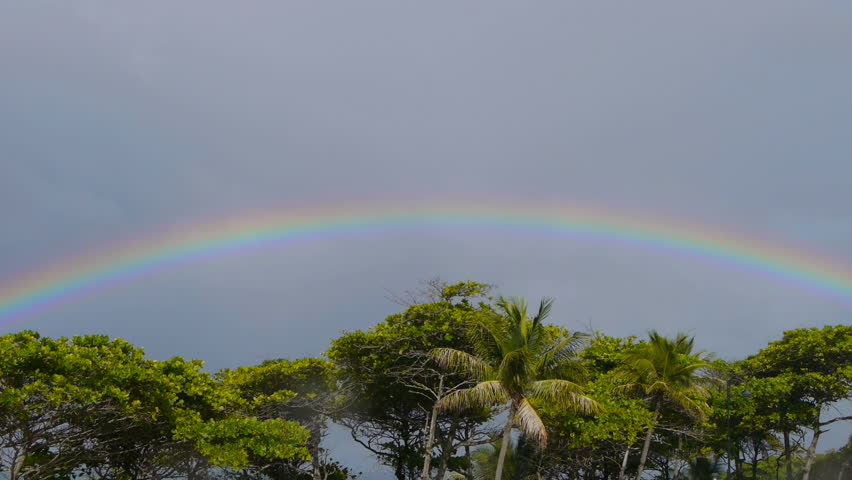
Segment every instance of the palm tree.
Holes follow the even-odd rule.
[[[580,386],[567,378],[576,379],[579,371],[576,355],[585,337],[579,334],[565,335],[543,324],[552,307],[552,299],[542,299],[537,313],[532,319],[528,317],[526,301],[520,298],[507,299],[500,297],[496,303],[499,314],[480,318],[473,322],[469,334],[475,354],[449,348],[434,349],[431,356],[444,368],[457,370],[465,373],[477,383],[472,387],[457,391],[441,400],[440,409],[460,409],[485,406],[509,405],[509,413],[502,437],[502,442],[495,471],[495,480],[500,480],[513,427],[516,423],[523,433],[536,444],[543,447],[547,441],[546,428],[531,402],[537,400],[585,414],[594,413],[600,409],[596,402],[584,395]]]
[[[709,366],[703,352],[693,352],[694,339],[680,333],[673,340],[651,331],[647,342],[644,342],[626,356],[625,363],[618,375],[623,383],[618,389],[645,398],[654,411],[653,420],[655,424],[658,419],[662,408],[665,403],[682,410],[695,417],[703,418],[708,407],[706,403],[709,393],[702,385],[706,380],[700,375],[701,370]],[[648,429],[644,443],[636,478],[641,479],[654,430],[653,423]]]

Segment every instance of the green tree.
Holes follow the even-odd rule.
[[[261,365],[220,371],[217,375],[224,387],[245,401],[246,413],[261,419],[279,419],[297,421],[311,432],[308,446],[311,456],[310,467],[306,468],[302,459],[280,460],[273,461],[263,460],[254,466],[272,479],[285,478],[306,474],[307,478],[324,479],[330,471],[340,471],[338,464],[327,459],[327,454],[320,444],[326,433],[328,418],[340,408],[339,393],[334,370],[330,362],[316,358],[304,358],[292,361],[282,359],[265,361]]]
[[[286,458],[308,455],[305,445],[309,433],[295,422],[265,421],[239,414],[243,400],[222,389],[203,369],[200,361],[187,362],[179,357],[163,362],[146,359],[142,350],[124,341],[95,335],[53,339],[40,336],[32,331],[0,337],[0,453],[11,478],[58,478],[84,475],[97,478],[160,479],[180,474],[192,477],[206,469],[208,464],[239,468],[251,457]]]
[[[435,422],[434,448],[427,448],[435,397],[431,392],[438,392],[442,380],[447,385],[456,385],[463,380],[460,376],[446,377],[443,371],[430,374],[422,366],[423,354],[435,348],[446,347],[468,350],[472,349],[465,335],[467,326],[477,318],[491,311],[487,295],[490,286],[474,282],[461,282],[449,285],[434,280],[428,284],[428,293],[406,301],[408,305],[404,312],[388,316],[385,321],[366,331],[350,332],[334,340],[327,354],[337,370],[340,381],[347,384],[348,407],[335,416],[335,420],[347,427],[356,441],[378,458],[380,462],[391,467],[397,480],[418,479],[429,472],[422,467],[434,456],[437,464],[435,478],[442,478],[449,467],[462,460],[455,458],[457,450],[467,450],[484,439],[477,426],[488,417],[485,411],[442,412]],[[420,387],[412,386],[414,368]]]
[[[711,426],[707,443],[718,455],[724,453],[734,465],[732,472],[738,480],[742,480],[749,469],[751,479],[758,479],[768,460],[782,447],[775,433],[789,432],[807,417],[807,410],[797,412],[797,406],[788,403],[791,385],[781,379],[772,377],[754,378],[747,368],[747,362],[743,361],[729,363],[716,359],[711,373],[719,379],[719,387],[712,390],[712,413],[709,420]]]
[[[694,339],[680,333],[673,339],[665,337],[652,330],[647,341],[637,346],[626,356],[625,363],[620,371],[621,385],[618,390],[644,399],[653,411],[653,423],[658,422],[663,406],[669,406],[695,417],[704,418],[709,410],[706,400],[710,393],[702,386],[703,380],[701,372],[710,365],[701,352],[694,352]],[[648,427],[641,455],[636,478],[640,479],[645,468],[648,454],[655,428],[653,424]]]
[[[26,331],[0,337],[0,430],[0,463],[12,480],[24,477],[60,477],[71,473],[78,468],[87,449],[83,441],[97,426],[93,421],[89,429],[69,421],[73,417],[91,417],[97,409],[113,403],[109,393],[100,388],[101,378],[92,374],[94,368],[101,364],[98,354],[90,349],[76,348],[63,339],[44,338],[35,332]],[[126,346],[113,343],[111,350],[124,351]],[[129,356],[134,357],[136,352],[128,352]],[[109,356],[105,348],[100,352]]]
[[[626,397],[615,392],[617,385],[615,374],[623,362],[625,353],[635,346],[635,338],[615,338],[597,332],[579,355],[588,375],[588,381],[583,385],[584,391],[601,405],[601,411],[595,416],[578,415],[570,409],[563,409],[540,402],[533,402],[548,429],[549,440],[546,451],[542,452],[546,472],[585,475],[597,472],[597,478],[616,478],[623,467],[629,466],[624,461],[624,453],[637,442],[639,437],[652,422],[652,414],[642,400]]]
[[[815,456],[818,443],[824,427],[837,422],[852,420],[852,417],[837,417],[823,420],[822,414],[834,403],[852,398],[852,326],[839,325],[820,328],[805,328],[786,331],[781,340],[772,342],[758,353],[747,360],[747,367],[756,378],[775,378],[779,386],[783,386],[786,395],[781,396],[781,410],[789,424],[784,429],[786,467],[788,480],[792,480],[792,460],[788,433],[798,426],[812,429],[812,435],[801,480],[808,480]]]
[[[839,449],[833,449],[816,456],[812,470],[813,477],[819,480],[843,480],[849,477],[852,472],[852,435],[850,435],[847,444],[843,447]]]
[[[583,385],[585,392],[600,404],[602,410],[596,415],[591,417],[579,415],[572,411],[539,402],[533,402],[548,429],[549,435],[546,457],[551,464],[548,469],[560,471],[570,471],[599,472],[601,478],[616,478],[621,470],[625,451],[633,446],[648,426],[652,424],[652,414],[641,400],[625,397],[615,392],[615,386],[612,377],[608,375]]]
[[[478,383],[472,387],[456,391],[442,400],[442,408],[455,409],[508,404],[509,410],[496,469],[495,479],[500,480],[513,426],[517,424],[525,436],[543,447],[547,441],[547,431],[538,413],[531,402],[541,401],[571,409],[584,414],[596,413],[600,408],[595,401],[584,395],[581,387],[575,382],[579,367],[575,357],[583,337],[579,335],[564,335],[555,328],[548,328],[543,322],[550,312],[553,301],[546,299],[541,302],[537,314],[532,318],[528,317],[526,300],[500,298],[496,303],[501,315],[482,316],[470,325],[470,337],[475,354],[451,348],[437,348],[432,351],[432,355],[442,367],[465,372]]]
[[[88,468],[103,477],[112,477],[127,473],[133,478],[167,478],[180,473],[192,478],[203,474],[209,465],[239,469],[260,458],[271,459],[310,458],[306,447],[309,432],[296,422],[277,419],[260,419],[247,413],[245,400],[225,389],[203,369],[203,363],[176,357],[165,361],[150,361],[134,376],[121,375],[123,383],[114,387],[125,393],[126,402],[131,406],[131,415],[116,416],[110,411],[103,412],[109,420],[106,428],[98,429],[90,439],[94,455],[102,460]]]

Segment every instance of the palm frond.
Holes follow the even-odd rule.
[[[436,361],[442,368],[459,372],[464,373],[476,380],[482,380],[488,377],[491,367],[481,359],[466,352],[450,348],[435,348],[430,353],[430,357]]]
[[[500,379],[506,385],[508,390],[518,393],[517,390],[523,389],[525,385],[533,376],[531,355],[524,347],[510,352],[504,356],[495,373],[496,378]]]
[[[533,323],[539,324],[543,322],[543,320],[547,318],[551,312],[554,301],[552,298],[545,297],[541,300],[538,312],[533,319]]]
[[[493,480],[496,476],[499,453],[502,443],[498,440],[490,444],[474,451],[472,455],[474,466],[474,480]],[[510,442],[507,449],[503,471],[504,478],[512,478],[516,469],[515,454],[515,448]]]
[[[525,299],[521,297],[499,297],[496,302],[496,304],[500,311],[516,325],[520,325],[527,316],[527,304]]]
[[[707,403],[700,401],[696,401],[695,399],[691,398],[680,391],[670,391],[666,396],[671,402],[685,411],[690,415],[697,418],[705,418],[707,413]]]
[[[691,415],[700,417],[705,415],[708,407],[704,400],[709,396],[707,390],[701,385],[705,383],[703,372],[710,366],[703,352],[694,352],[694,338],[679,333],[674,339],[666,338],[655,331],[650,331],[648,340],[631,351],[625,358],[625,364],[615,378],[624,383],[616,388],[617,392],[652,398],[655,403],[665,400],[674,404]]]
[[[503,346],[506,342],[508,335],[504,319],[498,315],[485,315],[476,319],[469,324],[467,334],[468,338],[472,345],[477,355],[486,362],[495,364],[499,362],[502,357],[504,349]]]
[[[567,337],[553,344],[542,353],[539,364],[537,365],[536,370],[543,373],[559,369],[562,364],[573,363],[579,362],[573,362],[587,341],[588,335],[579,332],[575,332]]]
[[[653,382],[644,386],[645,393],[649,395],[653,395],[664,396],[670,389],[670,384],[662,380],[657,380]]]
[[[602,411],[602,407],[594,400],[584,394],[582,388],[578,385],[567,380],[555,379],[548,380],[540,380],[533,383],[530,389],[530,397],[537,400],[563,408],[569,409],[576,413],[584,415],[596,414]]]
[[[455,391],[443,398],[438,404],[439,409],[444,410],[463,410],[469,408],[473,408],[504,404],[509,401],[510,397],[500,381],[494,380],[481,382],[470,388]]]
[[[530,403],[526,399],[522,399],[519,403],[515,416],[515,420],[523,433],[530,439],[542,447],[546,446],[547,442],[547,433],[546,428],[538,413]]]
[[[624,395],[635,396],[640,396],[646,393],[643,385],[638,383],[625,383],[615,387],[613,390],[616,393]]]
[[[522,347],[528,344],[530,329],[531,325],[527,313],[527,307],[526,300],[521,297],[509,297],[511,298],[500,297],[497,302],[498,309],[502,311],[506,321],[509,334],[506,339],[507,341],[502,347],[504,354],[508,352]]]

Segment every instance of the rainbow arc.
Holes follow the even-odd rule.
[[[569,202],[501,201],[473,201],[456,199],[452,201],[383,201],[247,212],[241,215],[193,224],[141,237],[136,241],[101,249],[95,254],[71,257],[66,260],[0,279],[0,325],[9,324],[81,297],[170,269],[241,253],[357,234],[380,235],[390,232],[445,230],[463,232],[474,231],[508,231],[536,235],[556,236],[567,240],[616,245],[620,247],[654,251],[707,263],[720,264],[736,271],[760,275],[782,284],[815,292],[852,307],[852,269],[844,259],[828,257],[807,249],[787,247],[778,239],[768,239],[726,228],[637,212]]]

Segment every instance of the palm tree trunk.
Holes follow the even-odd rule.
[[[802,473],[802,480],[809,480],[809,476],[814,462],[816,449],[819,438],[822,432],[820,429],[821,424],[820,421],[820,417],[821,405],[818,405],[816,418],[814,422],[813,429],[814,432],[812,440],[807,452],[807,461]]]
[[[649,450],[652,437],[654,430],[654,425],[650,425],[644,443],[636,478],[636,480],[641,480]],[[661,402],[657,400],[653,418],[654,424],[656,424],[661,406]]]
[[[495,476],[495,480],[501,480],[503,471],[504,463],[509,443],[511,440],[511,431],[513,426],[516,410],[516,406],[513,401],[509,413],[506,425],[504,428],[502,439],[502,443],[498,459]]]

